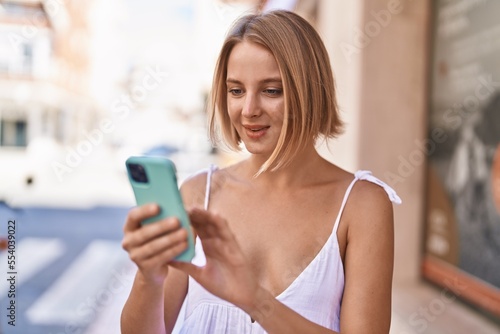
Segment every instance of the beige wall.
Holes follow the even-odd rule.
[[[330,150],[324,144],[319,147],[319,152],[327,158],[348,170],[353,171],[359,167],[359,159],[355,151],[359,146],[359,133],[360,83],[361,57],[354,57],[350,59],[344,57],[340,46],[342,42],[353,38],[353,31],[352,27],[360,25],[362,17],[362,0],[339,1],[323,0],[320,4],[318,23],[318,29],[329,52],[336,83],[338,103],[341,110],[341,115],[345,123],[345,133],[340,137],[329,144]]]
[[[420,261],[423,220],[424,173],[424,162],[411,167],[409,172],[401,169],[401,159],[408,160],[410,155],[420,150],[415,140],[423,141],[426,133],[428,52],[430,21],[430,1],[394,0],[368,0],[338,1],[324,0],[321,4],[319,26],[330,53],[338,85],[339,100],[347,125],[346,134],[331,146],[331,151],[320,149],[327,157],[349,170],[368,169],[395,188],[403,201],[403,205],[395,206],[396,246],[394,281],[418,280],[420,274]],[[360,30],[366,31],[361,35]]]

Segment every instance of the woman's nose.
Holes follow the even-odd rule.
[[[252,94],[247,94],[244,99],[244,102],[242,110],[242,116],[248,118],[258,117],[261,113],[261,110],[256,96]]]

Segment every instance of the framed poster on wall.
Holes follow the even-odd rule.
[[[432,79],[430,97],[429,138],[439,138],[439,142],[429,142],[430,151],[427,178],[427,204],[424,260],[422,268],[424,277],[443,287],[444,294],[448,290],[500,319],[500,21],[497,16],[500,11],[500,1],[461,1],[439,0],[434,3],[434,28],[432,62]]]

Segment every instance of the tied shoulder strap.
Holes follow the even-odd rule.
[[[379,179],[373,176],[371,172],[371,171],[364,170],[360,170],[355,173],[355,179],[369,181],[383,187],[392,202],[396,204],[401,204],[402,202],[400,198],[394,190],[388,185]]]
[[[359,180],[365,180],[376,184],[384,188],[390,199],[393,203],[397,204],[401,204],[402,202],[400,198],[397,194],[392,188],[382,181],[372,175],[371,171],[363,170],[359,170],[353,175],[355,176],[347,189],[345,194],[338,214],[335,222],[332,235],[336,235],[340,220],[345,207],[347,201],[353,186]]]

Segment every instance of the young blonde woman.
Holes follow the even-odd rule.
[[[237,149],[242,142],[251,155],[245,160],[223,169],[213,167],[192,177],[182,185],[181,192],[197,237],[196,256],[191,264],[171,261],[186,248],[187,233],[173,217],[140,228],[141,221],[158,213],[158,207],[153,204],[131,209],[125,224],[123,245],[138,268],[132,291],[122,313],[122,333],[169,333],[174,326],[182,304],[186,300],[186,314],[181,333],[388,333],[391,319],[391,290],[393,263],[393,221],[392,202],[400,201],[392,189],[366,171],[358,171],[354,175],[324,160],[314,148],[319,137],[334,138],[341,131],[332,72],[326,50],[318,34],[305,20],[290,12],[275,11],[268,13],[243,17],[236,22],[225,40],[216,66],[209,110],[210,134],[215,143]]]

